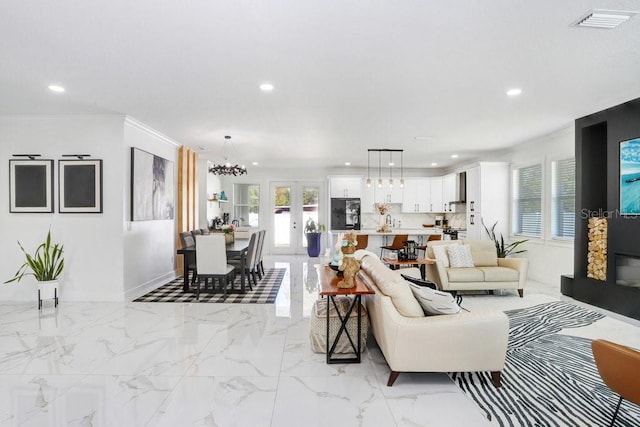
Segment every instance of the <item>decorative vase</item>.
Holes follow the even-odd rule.
[[[59,294],[58,290],[59,284],[58,280],[52,280],[48,281],[41,281],[37,282],[38,300],[38,308],[41,309],[42,305],[42,300],[47,299],[54,299],[55,305],[57,308]]]
[[[322,233],[305,233],[307,241],[307,251],[309,257],[318,257],[320,253],[321,249],[321,241]]]
[[[233,243],[235,240],[235,236],[233,232],[229,233],[224,233],[225,237],[225,242],[228,244]]]

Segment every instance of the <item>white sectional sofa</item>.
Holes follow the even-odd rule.
[[[508,336],[508,317],[501,311],[482,312],[468,312],[462,311],[456,314],[425,316],[423,309],[414,297],[409,284],[401,277],[400,271],[405,274],[412,270],[415,277],[417,269],[392,270],[383,264],[376,255],[366,251],[358,251],[355,256],[361,259],[360,277],[374,289],[375,294],[364,297],[371,324],[371,330],[391,370],[387,384],[391,387],[401,372],[464,372],[489,371],[495,386],[500,387],[501,375],[506,355]]]
[[[446,291],[516,289],[521,297],[523,296],[528,266],[528,260],[524,258],[498,258],[494,242],[490,240],[457,240],[453,241],[431,241],[427,243],[426,258],[435,259],[435,264],[427,265],[426,271],[428,279],[436,283],[439,289]],[[450,245],[469,245],[472,259],[474,266],[461,268],[450,266],[445,249]]]

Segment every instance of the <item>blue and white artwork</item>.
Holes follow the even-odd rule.
[[[620,143],[620,213],[626,215],[640,214],[640,138],[631,140]]]

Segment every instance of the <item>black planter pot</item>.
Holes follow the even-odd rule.
[[[322,233],[305,233],[307,241],[307,251],[309,257],[318,257],[320,253],[321,249],[321,239]]]

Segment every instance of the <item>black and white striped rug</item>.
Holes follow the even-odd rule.
[[[591,349],[591,339],[568,335],[570,329],[587,326],[603,318],[601,314],[579,307],[570,303],[558,301],[523,309],[507,311],[510,321],[510,334],[505,367],[502,373],[502,387],[497,389],[491,384],[489,372],[455,373],[449,374],[455,382],[468,396],[474,400],[494,425],[503,426],[608,426],[619,398],[601,380],[594,362]],[[615,426],[640,426],[640,408],[632,403],[623,402]]]
[[[239,303],[270,304],[274,302],[285,275],[286,269],[282,268],[273,268],[266,271],[262,279],[258,281],[257,287],[254,285],[251,291],[246,284],[246,293],[240,293],[239,277],[236,279],[235,288],[227,291],[227,296],[223,298],[223,293],[218,289],[216,293],[211,293],[204,291],[204,284],[201,285],[201,289],[199,302],[204,303]],[[195,291],[183,292],[183,277],[181,276],[172,281],[134,300],[134,302],[161,302],[184,303],[197,302]]]

